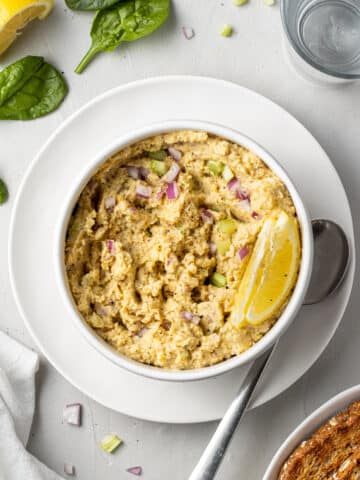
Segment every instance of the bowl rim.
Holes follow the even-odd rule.
[[[69,192],[64,202],[64,207],[60,213],[55,232],[54,260],[57,283],[62,299],[73,322],[91,346],[104,356],[117,365],[133,373],[157,380],[180,382],[187,381],[196,381],[218,376],[253,361],[273,345],[285,332],[296,316],[303,302],[311,277],[314,249],[310,216],[304,203],[288,174],[269,152],[249,137],[231,128],[211,122],[192,120],[169,120],[146,125],[135,130],[131,130],[117,138],[108,146],[89,160],[86,166],[74,180],[69,188]],[[140,363],[118,352],[97,335],[90,326],[86,323],[78,312],[69,288],[64,261],[64,243],[69,220],[74,207],[83,188],[102,163],[106,161],[113,154],[127,146],[152,136],[179,130],[200,130],[226,139],[243,146],[258,155],[285,184],[294,203],[301,228],[302,246],[302,256],[297,283],[290,299],[282,314],[274,325],[257,343],[241,354],[222,361],[215,365],[189,370],[170,370]]]
[[[278,449],[264,473],[263,480],[277,480],[281,467],[295,448],[300,445],[302,441],[308,438],[321,426],[332,417],[349,406],[353,402],[360,400],[360,385],[356,385],[339,393],[324,403],[304,419],[288,436]]]

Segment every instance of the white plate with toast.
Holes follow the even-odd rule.
[[[344,410],[352,403],[360,400],[360,384],[340,393],[328,401],[316,410],[297,427],[288,437],[278,450],[264,475],[263,480],[278,480],[280,471],[282,466],[292,452],[304,441],[310,438],[313,433],[331,418],[335,416],[339,413]]]

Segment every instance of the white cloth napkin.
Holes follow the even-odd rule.
[[[12,339],[0,331],[0,480],[62,480],[59,476],[50,470],[33,456],[27,452],[25,447],[29,437],[35,406],[35,375],[38,369],[39,361],[37,354]]]

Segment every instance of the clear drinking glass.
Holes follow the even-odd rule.
[[[289,52],[298,67],[302,68],[304,72],[316,78],[338,81],[346,81],[360,78],[360,0],[281,0],[281,11],[282,21],[289,45]]]

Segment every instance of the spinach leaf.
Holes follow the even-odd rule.
[[[0,179],[0,204],[5,203],[8,197],[8,190],[4,181]]]
[[[44,61],[43,57],[28,56],[7,67],[0,72],[0,120],[29,120],[37,118],[47,114],[51,112],[57,108],[63,100],[67,93],[67,86],[61,74],[52,66]]]
[[[126,0],[107,9],[99,11],[94,18],[91,31],[92,43],[90,49],[75,70],[76,73],[81,73],[86,67],[96,54],[102,51],[111,51],[118,47],[122,42],[131,42],[150,34],[162,25],[168,17],[170,5],[170,0]]]
[[[69,8],[75,10],[91,11],[92,10],[99,10],[110,7],[111,6],[120,1],[118,0],[66,0],[66,3]]]

